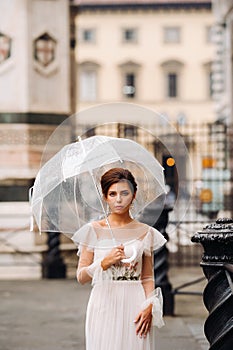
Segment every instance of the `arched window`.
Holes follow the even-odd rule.
[[[124,97],[128,99],[132,99],[139,96],[138,95],[137,86],[137,82],[138,74],[140,66],[139,64],[132,61],[127,61],[119,66],[121,71],[122,79],[122,93]]]
[[[78,92],[79,100],[82,101],[95,101],[97,98],[97,75],[99,67],[99,64],[98,64],[94,62],[84,61],[86,62],[81,63],[78,68]]]
[[[183,65],[183,63],[176,60],[168,60],[170,61],[163,62],[161,65],[163,69],[164,74],[165,86],[165,96],[168,98],[176,98],[180,97],[180,80],[181,72]]]

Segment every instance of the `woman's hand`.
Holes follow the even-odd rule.
[[[101,265],[103,269],[103,270],[107,270],[110,266],[118,263],[123,259],[125,258],[124,248],[123,244],[112,249],[110,253],[101,261]]]
[[[152,304],[150,304],[147,308],[143,310],[139,313],[134,321],[137,325],[136,332],[137,336],[139,334],[140,337],[146,337],[147,333],[150,331],[152,320]]]

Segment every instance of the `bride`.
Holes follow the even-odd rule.
[[[101,177],[101,186],[104,199],[109,208],[108,220],[102,220],[88,223],[75,233],[72,239],[78,246],[79,261],[77,271],[77,281],[83,284],[91,281],[93,286],[87,308],[85,332],[86,338],[86,350],[154,350],[155,339],[153,326],[161,327],[164,325],[162,311],[162,297],[160,288],[155,288],[153,274],[153,251],[164,245],[166,241],[162,234],[152,227],[133,219],[130,215],[130,209],[137,194],[137,184],[132,173],[126,169],[120,168],[112,168]],[[111,230],[115,240],[110,237],[109,230]]]

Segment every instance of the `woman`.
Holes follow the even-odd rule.
[[[86,322],[86,350],[150,350],[154,350],[152,325],[163,326],[162,311],[162,298],[160,288],[154,290],[153,267],[153,250],[160,248],[167,241],[156,229],[135,220],[130,216],[130,209],[136,196],[137,186],[133,175],[128,170],[120,168],[113,168],[105,173],[100,180],[104,199],[109,207],[108,223],[105,219],[87,224],[76,233],[73,237],[74,242],[79,243],[79,262],[77,270],[77,280],[82,284],[92,281],[93,286],[87,309]],[[116,242],[109,236],[110,227]]]

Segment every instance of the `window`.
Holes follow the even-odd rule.
[[[98,64],[91,62],[85,62],[81,64],[80,63],[79,72],[79,100],[82,101],[95,101],[97,98],[97,76]]]
[[[164,72],[165,86],[165,96],[169,98],[175,98],[179,97],[180,85],[180,78],[183,65],[183,63],[175,60],[170,60],[172,61],[167,61],[161,64]]]
[[[164,30],[164,42],[167,43],[179,43],[180,41],[180,28],[178,27],[165,27]]]
[[[121,71],[122,79],[122,92],[124,97],[129,98],[131,99],[136,97],[137,91],[137,79],[140,66],[137,62],[129,61],[119,65]]]
[[[79,89],[80,93],[79,97],[81,101],[95,101],[96,99],[96,72],[94,71],[82,71],[80,75],[80,84]]]
[[[123,42],[126,43],[136,43],[137,41],[137,30],[134,28],[126,28],[128,29],[123,29]]]
[[[175,73],[168,73],[167,78],[167,82],[168,86],[167,87],[168,97],[173,98],[177,97],[177,74]]]
[[[81,41],[87,43],[95,43],[96,36],[95,34],[95,30],[91,28],[86,28],[88,29],[82,29],[81,32]]]
[[[126,73],[125,76],[125,83],[123,87],[123,92],[126,97],[130,98],[134,98],[135,96],[135,90],[136,92],[135,85],[135,74],[133,73]]]

